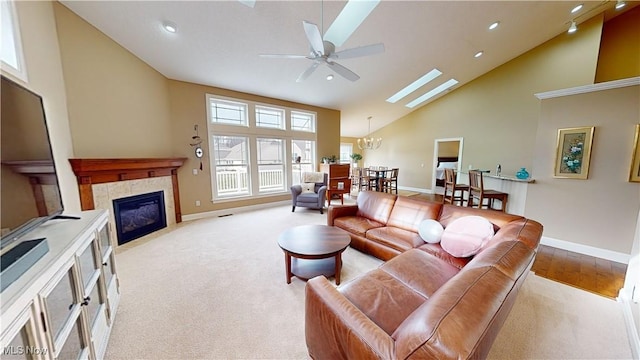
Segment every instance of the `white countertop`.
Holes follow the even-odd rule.
[[[491,172],[483,172],[483,176],[501,180],[511,181],[525,183],[535,183],[535,179],[534,179],[530,177],[527,179],[518,179],[517,177],[508,175],[501,175],[497,176],[494,174],[489,173]],[[468,172],[467,172],[463,172],[461,173],[468,174]]]

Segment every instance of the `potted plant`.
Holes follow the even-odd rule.
[[[337,162],[337,158],[336,155],[331,155],[329,158],[329,163],[333,163],[332,164]]]
[[[328,164],[330,163],[329,158],[330,157],[325,157],[327,156],[323,157],[322,158],[322,163],[324,164]]]
[[[354,167],[357,167],[358,165],[358,160],[359,162],[362,158],[362,155],[358,153],[352,153],[350,156],[353,161],[354,165]]]

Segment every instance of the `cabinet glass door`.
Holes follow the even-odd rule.
[[[67,269],[64,275],[48,294],[44,295],[44,300],[48,317],[48,328],[54,339],[58,338],[65,325],[69,322],[74,313],[78,311],[79,304],[75,294],[73,266]]]

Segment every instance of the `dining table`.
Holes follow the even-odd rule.
[[[383,182],[387,175],[387,172],[391,171],[391,169],[386,167],[370,167],[367,169],[367,173],[370,178],[374,180],[374,191],[383,192]]]

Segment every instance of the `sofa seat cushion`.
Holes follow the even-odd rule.
[[[406,197],[398,197],[391,212],[387,225],[418,233],[417,232],[421,222],[426,219],[437,219],[442,207],[441,203],[432,202],[413,199]]]
[[[416,249],[412,249],[392,259],[382,265],[379,269],[385,271],[417,292],[426,298],[430,298],[434,292],[450,279],[458,273],[460,269],[426,252]]]
[[[426,243],[418,247],[419,250],[424,251],[442,260],[447,263],[452,265],[461,270],[470,260],[471,262],[472,257],[462,258],[458,258],[453,256],[446,251],[441,247],[439,243]]]
[[[366,232],[372,229],[379,228],[384,226],[384,224],[364,217],[356,216],[343,216],[345,217],[336,218],[333,225],[337,227],[341,228],[349,232],[360,236],[365,237]]]
[[[338,290],[354,305],[385,332],[391,335],[402,322],[416,309],[423,304],[426,299],[402,282],[398,280],[386,272],[379,269],[376,269],[364,275],[340,286]]]
[[[318,199],[318,194],[313,192],[309,192],[311,193],[302,193],[297,196],[296,201],[296,202],[301,203],[313,203],[317,204],[319,200]]]
[[[389,226],[370,229],[366,234],[366,238],[384,245],[396,250],[403,252],[419,246],[425,243],[418,233]]]

